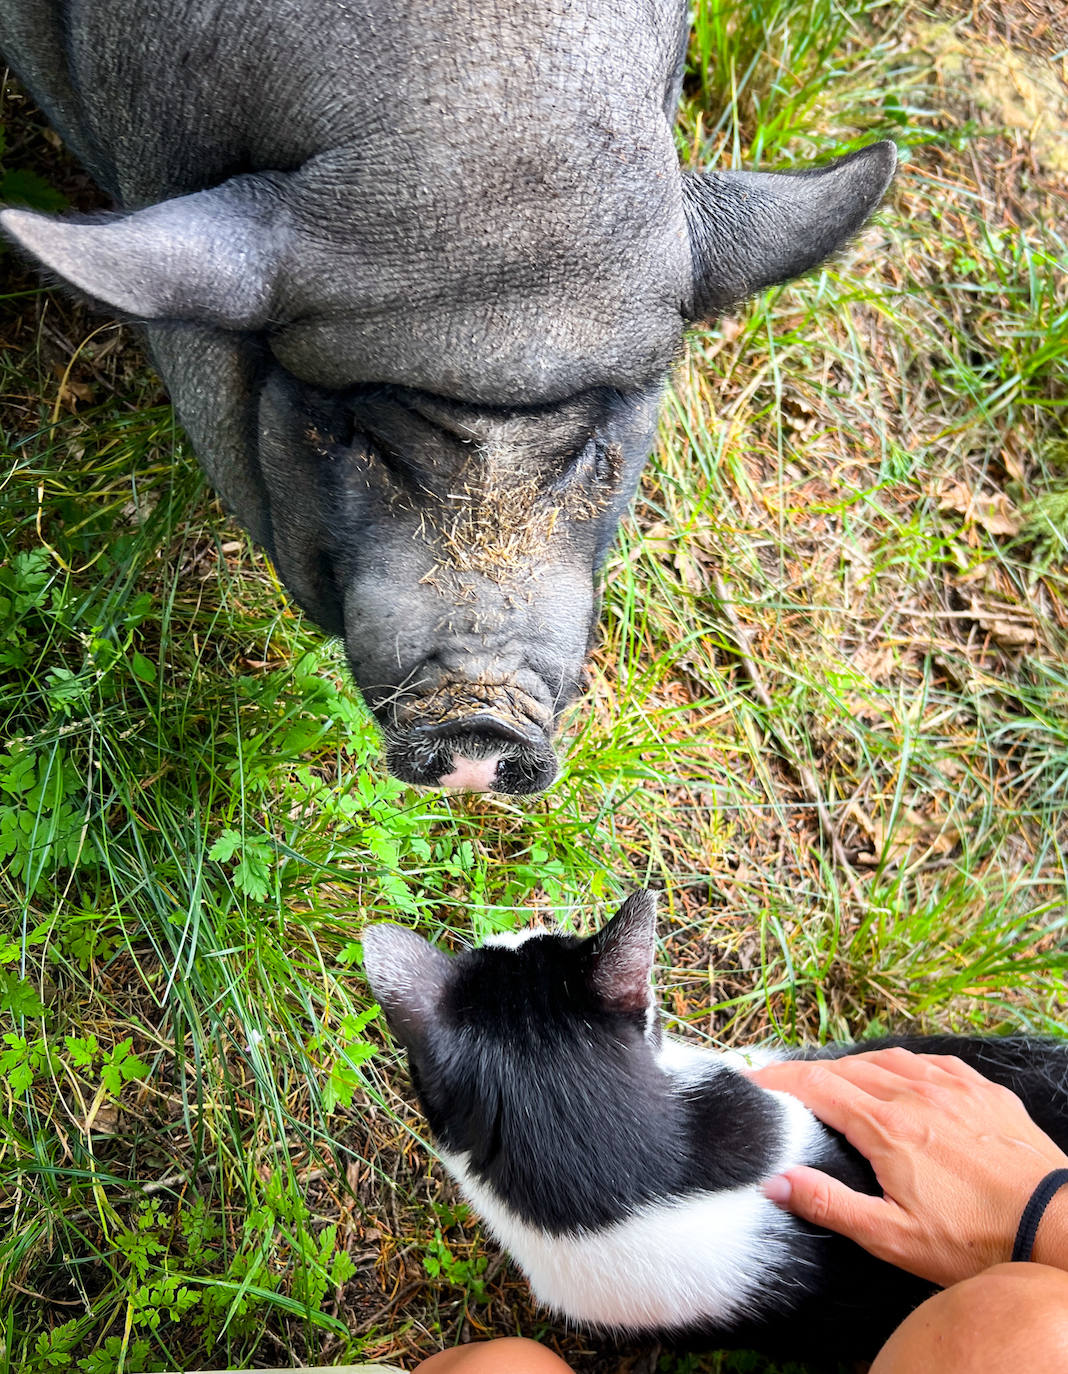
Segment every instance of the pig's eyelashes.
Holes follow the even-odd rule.
[[[367,444],[367,449],[375,464],[396,487],[407,490],[419,485],[411,464],[402,455],[388,447],[372,440]]]
[[[614,485],[618,476],[618,451],[614,446],[605,444],[593,435],[567,464],[561,476],[560,485],[569,485],[576,482],[607,486]]]
[[[399,450],[359,423],[354,415],[343,428],[338,438],[339,445],[351,453],[358,456],[390,481],[396,487],[408,490],[419,485],[418,476],[411,462]]]

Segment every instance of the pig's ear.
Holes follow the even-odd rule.
[[[23,249],[56,275],[93,298],[138,319],[195,321],[229,329],[259,328],[267,321],[284,259],[287,217],[280,193],[281,176],[240,176],[211,189],[156,204],[137,211],[84,222],[64,220],[16,208],[0,212],[0,227]]]
[[[394,1032],[408,1049],[417,1048],[423,1043],[434,1020],[451,968],[451,958],[411,930],[394,924],[382,923],[369,926],[361,933],[365,972],[376,1000],[380,1003]]]
[[[607,924],[589,942],[588,982],[599,1002],[611,1010],[627,1013],[644,1013],[652,1000],[651,978],[654,959],[657,898],[654,892],[643,890],[631,895]]]
[[[684,193],[694,269],[693,297],[684,313],[691,322],[709,319],[758,290],[791,279],[818,265],[859,230],[882,198],[896,167],[896,146],[888,141],[874,144],[820,168],[794,173],[711,172],[684,176]]]

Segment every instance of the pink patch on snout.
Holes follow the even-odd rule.
[[[497,768],[500,758],[500,754],[478,759],[469,759],[455,753],[452,760],[453,766],[450,772],[441,776],[439,780],[442,786],[480,792],[492,790],[496,779]]]

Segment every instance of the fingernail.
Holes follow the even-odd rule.
[[[762,1191],[767,1198],[777,1204],[784,1204],[788,1202],[791,1196],[792,1189],[790,1180],[782,1175],[776,1175],[762,1183]]]

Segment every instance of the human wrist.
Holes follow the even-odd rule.
[[[1060,1188],[1050,1201],[1040,1220],[1031,1259],[1035,1262],[1068,1271],[1068,1183]]]

